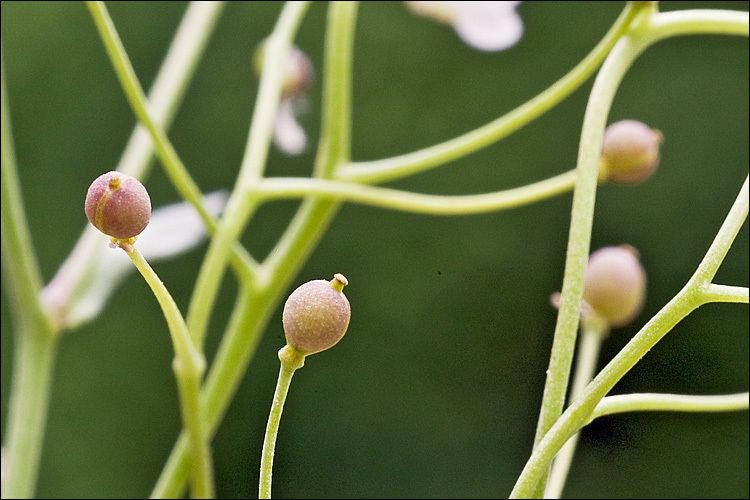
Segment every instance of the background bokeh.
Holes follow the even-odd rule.
[[[292,383],[276,450],[273,491],[277,497],[332,497],[454,498],[507,496],[530,453],[555,319],[548,297],[561,287],[571,199],[570,193],[534,205],[494,214],[440,218],[345,204],[295,283],[345,273],[353,312],[349,333],[336,348],[309,359]],[[614,332],[603,348],[601,367],[682,287],[701,260],[748,173],[748,39],[743,37],[693,36],[667,40],[648,50],[632,67],[614,101],[610,120],[636,118],[664,132],[661,166],[652,179],[638,187],[602,186],[598,193],[592,248],[627,242],[639,249],[649,277],[648,303],[635,324]],[[476,128],[531,98],[567,72],[598,42],[623,7],[621,2],[527,2],[518,7],[526,29],[520,44],[505,52],[483,54],[464,45],[450,28],[413,15],[401,2],[362,3],[357,23],[353,91],[353,160],[371,160],[406,153]],[[17,157],[28,219],[44,280],[50,280],[85,226],[83,200],[90,181],[116,164],[135,122],[83,3],[2,2],[2,40]],[[134,498],[148,496],[180,428],[168,328],[144,280],[133,274],[98,319],[61,338],[38,488],[39,497]],[[630,413],[601,419],[584,430],[565,492],[569,497],[748,497],[748,413],[715,414]],[[251,59],[258,42],[270,32],[282,5],[275,2],[232,2],[226,7],[169,135],[202,190],[231,189],[242,156],[257,86]],[[648,391],[702,394],[740,392],[748,388],[748,308],[743,305],[706,305],[681,323],[616,386],[613,393]],[[388,185],[428,193],[467,194],[520,186],[573,168],[590,82],[555,109],[499,143],[449,165]],[[278,369],[277,351],[284,343],[278,307],[213,445],[219,497],[255,497],[262,439]],[[184,2],[107,2],[140,81],[149,86],[185,9]],[[318,69],[308,112],[302,120],[314,146],[318,134],[325,4],[313,4],[296,39]],[[260,259],[270,249],[298,205],[287,200],[262,207],[241,240]],[[206,245],[184,256],[154,266],[184,312]],[[716,278],[719,283],[748,286],[748,228],[747,221]],[[2,412],[4,433],[8,406],[13,328],[2,283]],[[309,175],[315,154],[313,149],[294,159],[271,150],[267,175]],[[207,344],[212,357],[237,288],[233,277],[226,277]],[[179,198],[158,166],[145,182],[157,207]],[[720,8],[747,10],[747,2],[674,2],[661,9]]]

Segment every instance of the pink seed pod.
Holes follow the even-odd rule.
[[[638,252],[628,244],[615,247],[605,247],[593,252],[590,256],[585,274],[583,298],[586,303],[595,313],[608,322],[611,327],[619,327],[630,323],[641,311],[645,300],[646,290],[646,274],[639,260]]]
[[[142,183],[133,177],[115,171],[111,171],[100,176],[92,183],[88,190],[85,202],[85,213],[91,224],[103,233],[116,239],[126,239],[134,237],[141,233],[149,223],[151,212],[151,204],[149,195]]]
[[[348,283],[347,279],[341,274],[336,274],[331,282],[324,280],[315,280],[305,283],[294,290],[287,300],[283,311],[282,320],[288,345],[304,355],[316,353],[327,349],[339,342],[344,335],[349,325],[351,311],[349,302],[342,290]]]
[[[600,159],[601,175],[602,180],[610,179],[623,184],[637,184],[651,176],[659,165],[659,150],[663,140],[663,135],[657,130],[653,130],[641,122],[632,120],[623,120],[610,125],[605,131]]]

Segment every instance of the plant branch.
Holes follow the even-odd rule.
[[[559,175],[525,186],[496,192],[470,195],[447,196],[417,193],[354,183],[314,178],[265,178],[255,187],[255,191],[262,200],[305,197],[311,195],[316,195],[341,202],[346,201],[396,210],[437,215],[459,215],[488,212],[517,207],[552,197],[572,189],[577,175],[575,169]]]
[[[455,138],[408,154],[374,161],[348,163],[337,170],[336,179],[353,182],[370,183],[380,183],[412,175],[439,166],[477,151],[498,141],[514,132],[543,114],[576,90],[589,78],[600,65],[617,41],[628,28],[638,11],[629,1],[623,11],[603,38],[589,54],[565,76],[534,98],[497,119],[479,128]]]
[[[0,119],[1,123],[0,140],[1,144],[0,187],[0,240],[4,288],[8,294],[14,326],[14,354],[4,452],[8,465],[7,478],[3,478],[2,498],[29,498],[33,496],[37,479],[47,416],[59,327],[51,321],[40,300],[41,278],[26,218],[14,151],[4,65],[4,58],[0,57],[1,103]]]

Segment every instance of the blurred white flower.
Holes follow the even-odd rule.
[[[42,299],[60,324],[71,328],[97,317],[109,298],[129,274],[135,271],[134,265],[124,252],[110,249],[107,244],[110,238],[94,230],[91,237],[101,239],[101,245],[96,246],[92,255],[83,255],[81,249],[87,247],[83,238],[60,268],[54,278],[42,291]],[[136,246],[148,261],[152,262],[180,255],[200,244],[206,237],[205,225],[193,206],[185,201],[156,209],[152,213],[149,224],[137,239]],[[211,215],[218,216],[223,210],[228,198],[227,191],[217,191],[204,196],[204,206]],[[76,275],[82,264],[86,267],[82,278],[76,280]]]
[[[284,153],[291,156],[295,156],[304,152],[307,141],[306,135],[304,130],[297,121],[297,117],[307,109],[307,92],[314,79],[314,72],[312,64],[306,54],[294,45],[288,52],[284,80],[282,84],[281,97],[273,132],[274,144]],[[263,64],[263,45],[256,51],[255,62],[256,72],[260,75]]]
[[[415,13],[452,26],[464,42],[478,50],[491,52],[510,48],[519,41],[523,33],[523,22],[516,11],[519,1],[406,1],[407,6]]]
[[[291,99],[284,99],[280,102],[274,126],[273,134],[274,144],[283,152],[290,156],[295,156],[304,152],[307,141],[306,135],[304,130],[296,120],[295,107]]]

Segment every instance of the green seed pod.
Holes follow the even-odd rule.
[[[349,301],[341,290],[349,283],[342,274],[335,274],[333,281],[315,280],[305,283],[292,292],[285,304],[282,317],[285,334],[288,345],[304,355],[316,353],[327,349],[339,342],[344,335],[348,327],[351,311]]]
[[[111,171],[100,176],[92,183],[88,190],[85,202],[85,212],[88,219],[96,228],[106,235],[119,239],[126,239],[134,237],[141,233],[149,223],[151,212],[151,204],[149,195],[144,186],[135,178],[115,171]]]
[[[659,150],[663,140],[663,135],[657,130],[653,130],[643,123],[632,120],[622,120],[611,125],[605,130],[600,161],[600,180],[610,179],[623,184],[637,184],[651,176],[659,164]]]
[[[622,245],[617,247],[605,247],[593,252],[590,256],[585,274],[583,298],[587,305],[599,316],[609,323],[610,327],[619,327],[630,323],[641,311],[645,300],[646,290],[646,277],[645,272],[639,260],[638,253],[634,248],[628,245]]]

